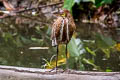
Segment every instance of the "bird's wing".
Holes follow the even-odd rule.
[[[54,46],[58,44],[57,41],[57,37],[61,36],[60,35],[60,31],[63,19],[62,17],[58,17],[57,20],[56,19],[52,26],[52,30],[51,34],[52,44]]]

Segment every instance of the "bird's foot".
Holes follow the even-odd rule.
[[[68,69],[64,69],[62,73],[69,73],[73,70],[66,68]]]
[[[63,72],[63,70],[59,68],[54,68],[49,71],[50,72],[57,72],[55,73],[59,72]]]

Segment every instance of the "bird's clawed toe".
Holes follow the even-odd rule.
[[[55,73],[59,72],[63,72],[65,70],[58,68],[54,68],[49,71],[50,72],[57,72]]]

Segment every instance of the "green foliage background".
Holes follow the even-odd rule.
[[[35,17],[30,21],[27,19],[28,20],[23,22],[25,23],[17,24],[15,23],[16,19],[16,17],[14,17],[7,19],[0,20],[1,24],[0,25],[0,64],[3,65],[7,65],[18,66],[29,67],[48,68],[53,68],[55,65],[55,60],[56,48],[51,46],[50,33],[51,35],[51,24],[47,25],[48,22],[42,21],[46,24],[42,25],[37,23],[33,23],[40,17],[43,21],[45,18],[42,14],[42,16],[39,16],[37,13],[36,15],[32,15],[26,16],[30,18]],[[90,70],[100,71],[104,71],[108,72],[115,71],[120,71],[119,67],[120,62],[119,58],[120,54],[119,55],[119,50],[116,49],[117,42],[114,40],[113,40],[111,36],[105,36],[97,32],[93,34],[91,32],[91,36],[95,36],[94,37],[90,39],[86,39],[82,38],[81,37],[80,33],[81,35],[82,29],[81,32],[76,32],[76,36],[74,35],[68,45],[68,50],[69,58],[68,62],[69,66],[70,69],[81,70],[85,70],[92,71]],[[111,4],[113,0],[64,0],[64,4],[63,8],[65,8],[71,11],[71,13],[73,12],[73,8],[75,4],[79,5],[80,8],[82,4],[81,5],[82,1],[84,3],[91,2],[92,4],[92,8],[96,8],[96,9],[105,4]],[[62,48],[60,48],[59,58],[60,58],[58,62],[59,62],[59,67],[64,68],[65,68],[66,64],[65,63],[65,46],[64,44]],[[31,47],[46,47],[50,48],[46,50],[32,50],[28,49]],[[77,29],[81,27],[78,24]],[[83,34],[84,37],[87,34]]]
[[[93,3],[93,5],[97,8],[105,4],[111,4],[113,0],[64,0],[64,4],[63,8],[67,9],[72,12],[72,8],[75,4],[76,3],[80,5],[81,2],[89,2]]]

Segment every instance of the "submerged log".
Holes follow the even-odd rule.
[[[77,71],[71,70],[63,72],[62,70],[59,71],[58,69],[57,74],[55,71],[49,72],[51,70],[45,69],[29,68],[20,67],[4,66],[0,66],[0,80],[120,80],[120,72],[98,72],[82,71]]]

